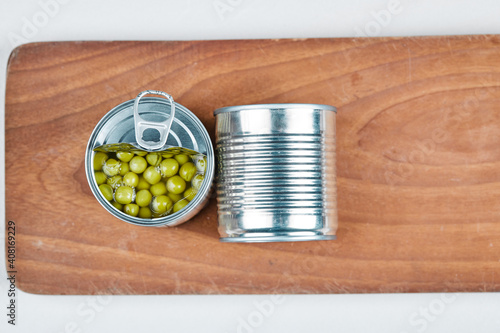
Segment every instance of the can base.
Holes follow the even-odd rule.
[[[220,242],[243,243],[271,242],[283,242],[304,241],[335,240],[337,235],[275,235],[271,234],[266,236],[267,235],[250,235],[241,235],[233,237],[226,237],[220,238]]]

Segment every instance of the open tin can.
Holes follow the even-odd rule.
[[[337,227],[336,168],[336,110],[333,106],[313,104],[266,104],[227,107],[215,110],[217,170],[216,182],[218,210],[219,233],[223,242],[262,242],[324,240],[335,239]]]
[[[172,97],[164,92],[153,90],[148,90],[140,93],[136,99],[127,101],[113,108],[99,121],[91,135],[87,146],[85,158],[85,167],[88,183],[95,197],[106,210],[119,219],[136,225],[149,226],[174,226],[187,221],[199,212],[208,202],[214,175],[214,152],[209,135],[201,121],[190,111],[183,106],[173,101]],[[184,208],[173,214],[149,219],[128,215],[114,207],[102,194],[94,177],[93,157],[95,148],[109,144],[129,144],[148,152],[161,152],[172,147],[193,151],[206,156],[206,168],[203,181],[199,187],[197,194]],[[167,98],[151,97],[143,97],[149,95],[161,95]]]

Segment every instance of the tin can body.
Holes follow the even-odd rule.
[[[332,106],[312,104],[268,104],[227,107],[215,111],[216,121],[217,191],[219,232],[223,242],[255,242],[316,240],[335,239],[337,226],[336,171],[336,136],[335,123],[336,109]]]
[[[174,226],[187,221],[199,212],[209,200],[214,174],[214,150],[208,133],[199,119],[190,111],[182,105],[175,103],[176,113],[171,126],[166,144],[170,146],[182,147],[207,155],[207,166],[204,180],[195,198],[183,209],[175,214],[153,219],[144,219],[128,215],[118,210],[102,196],[93,175],[93,149],[104,144],[117,143],[136,143],[133,108],[134,100],[130,100],[117,106],[108,112],[99,122],[92,133],[87,146],[85,159],[87,180],[94,195],[101,205],[112,214],[122,220],[133,224],[147,226]],[[141,117],[153,122],[162,122],[167,118],[170,105],[168,101],[162,98],[152,97],[145,97],[139,103]]]

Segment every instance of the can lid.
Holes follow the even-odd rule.
[[[337,112],[337,110],[334,106],[322,104],[293,103],[277,103],[273,104],[261,104],[245,105],[231,106],[219,108],[214,111],[214,115],[221,113],[233,112],[237,111],[248,110],[255,110],[264,109],[268,110],[289,109],[309,109],[329,111]]]

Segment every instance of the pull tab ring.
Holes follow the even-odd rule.
[[[135,100],[133,108],[134,115],[135,131],[136,140],[139,146],[147,150],[153,150],[162,148],[166,143],[170,129],[175,113],[175,104],[173,98],[168,94],[164,92],[155,90],[147,90],[138,94]],[[167,120],[160,122],[147,121],[140,116],[138,110],[139,101],[143,97],[150,94],[157,95],[161,95],[167,98],[171,105],[171,113]],[[143,139],[143,132],[148,129],[156,129],[160,134],[160,138],[159,142],[147,141]]]

